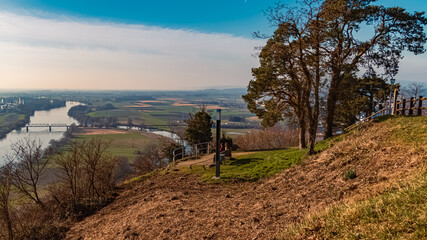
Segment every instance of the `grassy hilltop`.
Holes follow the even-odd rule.
[[[293,149],[243,154],[228,162],[222,168],[223,179],[216,181],[211,178],[213,170],[202,166],[183,166],[177,171],[165,171],[149,175],[124,185],[114,202],[97,213],[74,225],[67,234],[67,238],[74,239],[82,237],[86,239],[107,238],[164,239],[184,238],[191,239],[268,239],[272,238],[289,239],[422,239],[427,237],[426,203],[427,149],[427,117],[398,117],[366,125],[353,132],[318,144],[316,148],[319,153],[313,156],[307,156],[304,151]]]

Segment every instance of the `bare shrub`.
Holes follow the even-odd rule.
[[[273,127],[265,128],[262,130],[254,130],[246,134],[235,139],[235,144],[238,146],[239,150],[245,151],[256,150],[260,150],[281,149],[296,146],[298,146],[298,130],[285,128],[286,127],[277,126]]]
[[[180,141],[184,141],[186,138],[186,126],[183,126],[182,123],[175,121],[172,121],[168,122],[168,124],[170,127],[171,132],[177,135],[180,139]]]
[[[10,160],[13,161],[12,178],[12,184],[17,190],[40,206],[42,208],[46,208],[40,197],[38,185],[45,168],[49,160],[43,156],[42,144],[40,140],[31,140],[27,138],[26,139],[19,141],[12,145],[14,153],[13,157],[8,156]]]
[[[143,174],[153,171],[160,168],[166,167],[166,162],[160,148],[157,144],[151,144],[149,145],[148,145],[145,151],[141,152],[141,154],[135,159],[134,163],[134,167],[137,169],[138,173]]]
[[[35,204],[31,203],[25,204],[21,204],[16,210],[14,214],[15,221],[20,223],[15,225],[16,230],[15,235],[15,239],[62,239],[65,235],[66,230],[69,228],[70,223],[69,219],[61,217],[59,214],[60,212],[55,208],[55,204],[49,200],[45,200],[46,209],[42,209]]]
[[[126,157],[119,157],[114,168],[114,180],[116,183],[125,180],[128,176],[132,174],[133,171],[132,170],[131,165],[128,158]]]
[[[94,208],[103,203],[109,198],[109,194],[114,188],[114,171],[117,159],[106,151],[109,145],[109,142],[94,138],[87,141],[74,142],[69,146],[69,152],[57,155],[54,159],[60,172],[59,177],[63,180],[58,183],[56,187],[52,187],[50,192],[52,196],[64,211],[78,214],[82,211],[86,211],[85,207]]]
[[[56,164],[59,180],[56,184],[45,188],[45,193],[41,198],[38,182],[48,162],[43,153],[40,142],[27,140],[18,142],[13,146],[15,154],[9,157],[10,164],[0,168],[0,238],[13,239],[61,239],[71,223],[91,213],[108,202],[115,185],[114,178],[114,170],[117,159],[106,151],[110,143],[95,138],[87,141],[79,141],[71,143],[67,152],[56,155],[52,158]],[[22,193],[23,197],[18,194],[12,193],[12,189],[18,193]],[[12,208],[11,202],[15,203]]]
[[[173,159],[173,151],[178,148],[182,147],[182,145],[170,139],[162,138],[160,140],[160,146],[161,157],[163,158],[167,158],[170,163]]]

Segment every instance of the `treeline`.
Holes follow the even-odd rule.
[[[40,110],[49,110],[54,108],[65,107],[66,105],[66,101],[54,99],[31,99],[33,100],[29,100],[26,104],[21,104],[17,106],[16,112],[22,114],[29,115],[33,115],[35,111]]]
[[[119,122],[117,117],[93,117],[86,115],[91,112],[92,108],[90,106],[84,105],[73,106],[68,112],[68,116],[72,117],[78,121],[80,125],[86,127],[109,128],[114,128],[118,126]],[[107,104],[103,106],[101,106],[96,108],[96,110],[108,110],[115,109],[115,107],[111,104]]]

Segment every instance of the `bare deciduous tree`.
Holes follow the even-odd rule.
[[[60,172],[59,176],[63,181],[71,193],[71,202],[74,204],[78,202],[83,195],[81,191],[82,187],[82,162],[80,146],[76,141],[70,144],[67,154],[60,154],[56,155],[54,160],[57,165]]]
[[[141,153],[137,158],[134,163],[135,168],[142,174],[147,173],[166,166],[166,162],[162,160],[163,158],[160,150],[158,145],[154,144],[151,144],[147,146],[146,150]]]
[[[19,141],[12,145],[12,148],[14,153],[13,157],[9,157],[9,159],[13,160],[13,165],[14,165],[12,174],[13,178],[12,184],[17,188],[17,190],[39,205],[43,209],[46,207],[40,198],[39,192],[38,185],[46,166],[48,162],[48,159],[43,158],[42,144],[40,140],[31,140],[27,137],[26,139]]]
[[[113,185],[113,180],[112,176],[115,162],[115,160],[112,156],[108,154],[107,150],[111,142],[105,141],[97,138],[93,138],[88,141],[81,142],[81,153],[82,159],[84,166],[83,170],[86,175],[87,179],[87,185],[86,185],[89,198],[89,201],[99,201],[104,197],[104,193],[108,190],[104,188],[111,188]]]
[[[0,222],[4,222],[5,227],[6,226],[8,234],[8,239],[14,239],[13,225],[10,213],[10,195],[12,183],[12,167],[11,163],[9,163],[4,166],[0,168]]]
[[[410,87],[409,85],[411,96],[412,97],[418,98],[416,97],[418,97],[420,93],[422,93],[423,90],[425,86],[425,84],[421,82],[411,82]]]
[[[117,159],[107,151],[110,142],[95,138],[85,141],[78,141],[71,143],[68,152],[56,155],[54,160],[59,170],[59,176],[62,180],[57,188],[52,188],[52,195],[63,208],[89,204],[90,206],[98,204],[105,200],[107,195],[113,188],[114,184],[114,180],[113,176]]]

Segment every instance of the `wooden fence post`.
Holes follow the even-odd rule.
[[[403,99],[402,102],[402,108],[401,115],[405,115],[406,100],[407,99]]]
[[[422,114],[422,107],[423,99],[422,101],[423,96],[419,96],[418,103],[418,107],[417,116],[421,116]]]
[[[172,166],[174,169],[176,165],[176,161],[175,150],[177,149],[174,149],[173,152],[173,158],[172,162]]]
[[[398,102],[397,101],[396,110],[395,114],[397,115],[401,114],[400,111],[401,111],[400,108],[400,104],[402,103]]]
[[[396,111],[398,108],[397,104],[397,100],[398,92],[396,87],[394,90],[393,106],[392,113],[390,114],[395,115],[396,115]]]
[[[411,97],[410,100],[408,115],[408,116],[412,116],[413,115],[414,101],[414,97]]]

